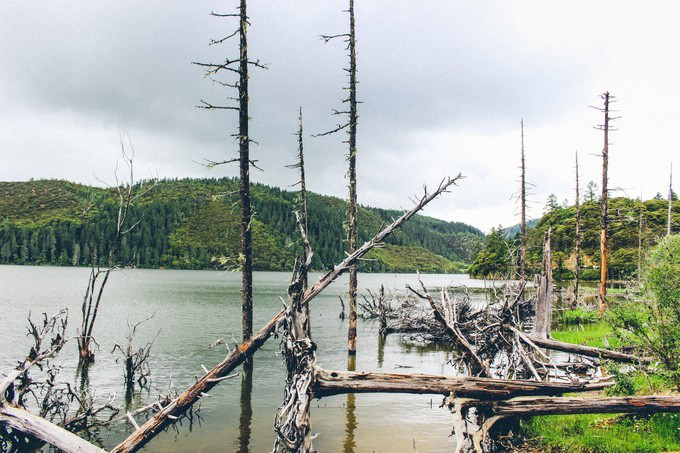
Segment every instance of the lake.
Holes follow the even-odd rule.
[[[241,334],[240,273],[208,271],[134,269],[116,271],[110,278],[94,331],[100,349],[89,372],[90,385],[102,399],[115,391],[123,403],[123,367],[110,352],[114,344],[126,342],[128,322],[135,323],[154,313],[154,317],[141,326],[136,341],[141,344],[159,333],[151,354],[152,390],[135,398],[132,409],[143,405],[171,383],[181,392],[203,373],[201,365],[211,368],[226,355],[225,345],[209,350],[210,343],[220,338],[232,344]],[[414,438],[419,451],[451,451],[455,444],[451,434],[452,421],[449,411],[439,406],[443,400],[440,396],[388,394],[336,395],[313,401],[311,416],[313,431],[319,434],[313,443],[320,451],[367,452],[411,452]],[[240,377],[222,382],[201,403],[200,418],[159,435],[146,446],[145,451],[270,452],[275,436],[273,430],[274,414],[283,397],[285,371],[279,351],[279,339],[271,338],[255,356],[252,382],[244,381]],[[43,312],[53,314],[65,306],[69,311],[69,334],[74,335],[80,323],[80,305],[87,284],[89,269],[64,267],[0,266],[0,308],[3,328],[0,332],[0,371],[9,369],[28,353],[29,342],[25,334],[29,311],[35,319]],[[378,340],[378,322],[359,318],[356,371],[378,371],[453,375],[453,368],[447,365],[450,351],[403,343],[397,335],[388,336],[384,343]],[[347,320],[341,320],[338,296],[346,297],[347,281],[344,275],[311,302],[312,337],[317,344],[317,364],[325,369],[347,369]],[[257,331],[283,307],[280,297],[285,299],[290,273],[256,272],[254,276],[254,326]],[[416,274],[359,274],[359,294],[378,289],[382,283],[388,289],[404,290],[405,284],[417,285]],[[458,285],[485,287],[485,281],[469,279],[467,275],[421,275],[427,286]],[[73,340],[55,359],[62,367],[61,380],[76,380],[77,346]],[[129,424],[119,423],[96,434],[101,446],[110,449],[131,432]],[[310,274],[310,285],[322,275]]]

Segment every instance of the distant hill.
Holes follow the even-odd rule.
[[[643,202],[624,197],[610,198],[609,205],[608,240],[609,249],[608,262],[609,277],[615,279],[626,279],[637,276],[640,240],[642,248],[642,256],[666,234],[668,201],[659,196]],[[575,262],[575,206],[557,206],[534,222],[527,234],[527,264],[530,272],[539,272],[542,258],[542,243],[545,232],[551,227],[552,259],[555,279],[572,279]],[[509,256],[509,250],[516,250],[519,245],[514,234],[509,234],[504,230],[494,230],[485,240],[484,244],[470,266],[470,271],[478,276],[505,275],[513,265]],[[599,278],[600,247],[599,210],[599,200],[591,200],[581,204],[581,230],[582,234],[581,253],[582,278],[593,280]],[[674,200],[673,205],[673,233],[680,231],[680,201]]]
[[[238,178],[161,180],[148,194],[137,200],[130,212],[131,219],[139,224],[124,238],[119,255],[119,265],[198,269],[234,265],[238,261],[239,219],[237,200]],[[0,262],[19,264],[84,265],[99,257],[106,256],[112,241],[117,209],[114,191],[60,180],[36,180],[24,182],[0,182]],[[483,233],[474,227],[458,222],[448,222],[424,216],[415,216],[389,239],[387,247],[375,251],[359,267],[364,271],[411,272],[417,270],[432,272],[461,272],[475,255]],[[257,270],[290,270],[300,247],[293,214],[297,193],[255,183],[252,187],[252,201],[255,212],[253,223],[254,265]],[[314,251],[313,267],[318,270],[328,269],[344,258],[346,245],[344,224],[347,203],[340,198],[308,193],[309,235]],[[360,241],[368,240],[383,226],[402,213],[394,210],[360,207],[358,215]]]
[[[508,238],[514,238],[516,234],[520,233],[521,227],[519,223],[518,224],[502,229],[503,234]],[[530,219],[526,221],[526,225],[527,229],[535,227],[541,219]]]

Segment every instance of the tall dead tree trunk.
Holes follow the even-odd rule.
[[[249,104],[248,83],[248,58],[247,35],[248,18],[246,9],[247,5],[246,0],[240,0],[240,16],[239,37],[240,41],[239,76],[239,160],[240,177],[239,186],[239,194],[241,210],[241,227],[240,256],[242,268],[242,332],[244,342],[252,337],[253,330],[252,263],[252,234],[251,225],[252,215],[250,195],[249,171],[250,167],[248,109]]]
[[[576,150],[575,155],[575,202],[576,216],[575,220],[576,224],[575,231],[575,249],[574,251],[575,255],[574,278],[574,300],[571,307],[574,308],[578,302],[579,292],[580,264],[580,256],[581,234],[580,230],[581,222],[580,201],[579,178],[579,174],[578,153]]]
[[[668,204],[667,229],[667,235],[670,236],[672,232],[672,211],[673,201],[672,178],[672,162],[671,164],[669,181]]]
[[[336,38],[343,38],[347,45],[349,60],[349,68],[344,69],[349,73],[349,97],[342,101],[348,103],[350,110],[342,111],[334,110],[335,115],[348,114],[348,121],[327,132],[315,136],[329,135],[345,129],[348,135],[347,143],[349,148],[347,158],[349,165],[348,173],[349,183],[348,218],[348,253],[352,254],[356,249],[358,241],[357,204],[356,160],[357,148],[357,125],[358,121],[356,88],[357,84],[357,76],[355,26],[354,0],[349,0],[349,10],[350,28],[349,33],[334,35],[321,35],[326,43]],[[356,310],[357,304],[356,298],[357,294],[357,273],[356,264],[349,269],[349,316],[348,339],[348,354],[356,354],[356,332],[357,314]]]
[[[598,297],[600,309],[601,313],[605,311],[607,306],[606,297],[608,244],[607,239],[608,215],[608,157],[609,146],[608,135],[610,131],[610,122],[612,119],[610,116],[610,103],[614,101],[609,92],[605,92],[601,97],[604,101],[604,108],[598,110],[604,113],[604,123],[596,127],[604,132],[604,141],[602,155],[602,190],[600,202],[600,250],[601,254],[600,271],[600,277]]]
[[[553,294],[552,281],[551,243],[551,229],[549,228],[545,235],[543,243],[543,253],[542,270],[539,279],[538,289],[536,301],[536,310],[534,328],[534,335],[540,338],[548,338],[550,334],[552,315],[552,298]]]
[[[526,234],[526,187],[525,160],[524,137],[524,124],[522,118],[521,123],[521,186],[520,190],[521,204],[521,217],[520,221],[521,237],[521,257],[520,274],[522,281],[526,281],[526,261],[527,257]]]
[[[239,36],[239,59],[227,59],[222,63],[192,63],[205,68],[205,75],[220,85],[238,89],[238,96],[236,105],[215,105],[202,100],[199,108],[213,110],[217,109],[238,111],[238,131],[235,135],[239,142],[239,157],[218,162],[207,160],[209,167],[235,162],[239,163],[239,202],[241,211],[240,234],[240,251],[238,260],[242,273],[242,334],[244,342],[251,338],[253,331],[252,313],[253,309],[252,284],[252,211],[250,195],[250,167],[255,165],[255,161],[250,158],[250,145],[252,141],[249,135],[249,93],[248,89],[249,75],[249,66],[266,69],[266,66],[257,61],[249,60],[248,53],[247,28],[250,24],[247,12],[247,0],[240,0],[237,14],[220,14],[211,12],[211,16],[222,17],[236,17],[239,21],[238,29],[225,37],[217,40],[211,40],[209,44],[220,44],[235,36]],[[223,82],[213,77],[224,73],[238,75],[237,82]],[[249,358],[245,365],[251,364]]]

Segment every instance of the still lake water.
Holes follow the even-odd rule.
[[[214,340],[223,338],[233,345],[232,336],[240,339],[241,325],[240,298],[240,274],[213,271],[159,270],[120,270],[111,276],[94,330],[100,349],[89,373],[90,385],[102,399],[115,391],[123,401],[123,369],[110,352],[115,342],[123,343],[127,335],[127,322],[135,323],[155,313],[151,320],[143,324],[136,340],[140,343],[148,341],[160,330],[150,358],[153,385],[164,391],[171,380],[177,390],[182,391],[203,373],[201,363],[210,369],[225,356],[225,346],[207,349]],[[411,452],[414,438],[419,451],[451,451],[456,443],[450,435],[452,423],[449,411],[440,407],[440,396],[388,394],[336,395],[312,402],[312,429],[318,435],[313,444],[322,452]],[[240,377],[220,383],[202,403],[199,422],[162,433],[147,445],[145,451],[252,452],[271,451],[274,439],[273,424],[275,411],[282,400],[285,372],[277,338],[272,338],[255,354],[252,390]],[[43,311],[52,314],[65,307],[69,309],[69,334],[73,336],[80,321],[80,306],[90,269],[62,267],[0,266],[0,371],[9,369],[28,353],[29,341],[25,335],[29,311],[36,319]],[[388,336],[384,344],[378,341],[378,322],[359,318],[356,370],[452,375],[454,370],[447,363],[450,351],[404,344],[397,335]],[[344,275],[311,302],[312,336],[317,345],[317,364],[325,369],[347,369],[346,343],[347,320],[339,320],[339,296],[346,296],[347,281]],[[256,331],[274,316],[282,306],[279,296],[285,298],[290,274],[281,272],[256,272],[254,276],[254,325]],[[376,290],[383,284],[388,289],[404,290],[405,284],[417,285],[416,274],[359,274],[359,293]],[[427,286],[458,285],[484,288],[484,281],[469,279],[467,275],[422,275]],[[55,359],[63,366],[61,380],[76,380],[77,348],[74,340]],[[130,425],[120,423],[99,433],[98,438],[104,448],[111,449],[131,431]],[[134,400],[132,410],[145,404],[148,394]],[[322,274],[310,274],[310,283],[315,282]],[[159,393],[151,389],[151,399]]]

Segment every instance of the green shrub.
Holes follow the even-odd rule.
[[[642,300],[626,299],[610,311],[608,319],[615,329],[618,336],[625,342],[643,346],[645,354],[650,354],[663,364],[663,373],[680,391],[680,235],[672,235],[664,238],[651,250],[643,271],[643,289]]]

